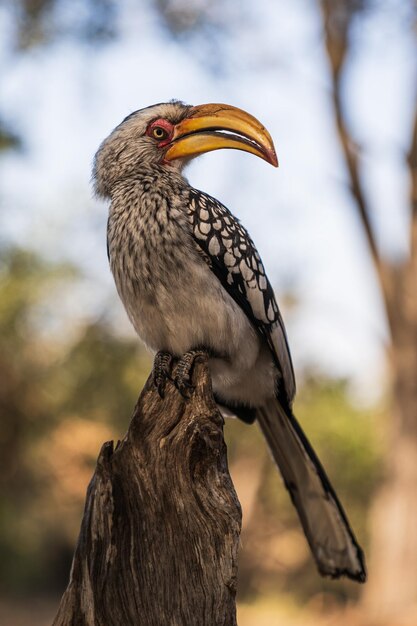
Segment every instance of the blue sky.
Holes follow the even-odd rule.
[[[364,400],[379,396],[384,382],[383,347],[386,331],[378,294],[362,233],[349,193],[330,108],[330,85],[316,4],[305,0],[263,0],[254,6],[242,1],[241,12],[230,8],[228,35],[211,42],[201,37],[188,42],[170,39],[146,1],[139,9],[129,2],[120,20],[121,38],[104,48],[91,48],[66,38],[16,59],[7,50],[8,19],[4,8],[0,14],[0,112],[24,134],[28,149],[22,154],[9,154],[0,161],[0,222],[3,236],[40,251],[51,259],[68,259],[82,266],[87,278],[53,305],[68,328],[104,311],[110,311],[121,333],[131,332],[112,283],[107,264],[105,238],[107,207],[92,198],[90,182],[91,160],[100,142],[120,120],[133,110],[175,97],[191,103],[224,102],[242,107],[261,119],[273,136],[280,162],[279,171],[246,154],[229,151],[212,153],[195,161],[186,172],[193,184],[220,199],[248,228],[260,251],[278,296],[294,291],[299,307],[285,315],[295,363],[299,370],[308,365],[325,374],[351,377],[354,390]],[[409,2],[401,3],[402,13],[396,10],[396,2],[387,2],[388,8],[363,21],[354,31],[355,49],[347,67],[344,96],[355,138],[363,149],[363,171],[380,245],[386,254],[399,257],[407,252],[407,204],[408,184],[404,162],[415,100],[416,48],[403,23]]]

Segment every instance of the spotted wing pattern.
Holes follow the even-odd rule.
[[[239,304],[260,334],[267,340],[284,383],[286,399],[291,405],[295,392],[295,378],[285,328],[272,288],[266,275],[263,264],[253,242],[245,229],[226,207],[210,196],[195,189],[191,189],[188,207],[188,215],[195,240],[214,273],[232,298]]]

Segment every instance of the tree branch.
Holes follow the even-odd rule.
[[[395,332],[394,326],[396,316],[394,295],[397,272],[395,267],[385,263],[380,254],[378,249],[370,215],[371,213],[360,178],[359,165],[356,146],[349,132],[343,109],[341,90],[341,78],[349,43],[348,41],[350,25],[355,11],[360,10],[360,4],[351,6],[344,1],[330,0],[321,0],[321,4],[323,15],[326,49],[330,65],[332,80],[332,100],[338,134],[349,178],[349,187],[357,208],[374,265],[376,270],[387,315],[387,319],[391,335]]]
[[[341,5],[338,12],[333,0],[323,0],[322,5],[324,16],[324,26],[326,46],[331,69],[333,89],[333,105],[339,138],[348,172],[351,192],[357,205],[371,253],[372,258],[378,271],[380,266],[380,259],[370,218],[370,214],[360,179],[357,154],[355,145],[350,135],[344,115],[341,93],[341,77],[348,46],[348,34],[352,15],[347,7],[341,15]]]
[[[95,473],[89,486],[83,520],[67,589],[64,594],[53,626],[146,626],[160,626],[164,624],[186,624],[192,626],[236,626],[235,605],[238,543],[240,534],[241,510],[228,471],[225,444],[223,438],[223,420],[213,399],[209,374],[205,363],[197,362],[195,368],[196,390],[186,402],[172,385],[168,386],[165,399],[161,401],[150,376],[138,401],[127,435],[114,449],[113,442],[104,443],[100,453]]]
[[[416,106],[414,117],[414,123],[413,132],[410,149],[407,156],[407,160],[409,167],[411,182],[410,193],[411,215],[411,257],[417,256],[417,108]]]

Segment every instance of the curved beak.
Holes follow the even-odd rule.
[[[238,108],[223,104],[206,104],[193,107],[189,110],[187,117],[175,126],[175,130],[164,157],[167,162],[176,159],[187,158],[211,151],[225,148],[242,150],[256,155],[276,167],[279,165],[272,139],[265,127],[253,116]]]

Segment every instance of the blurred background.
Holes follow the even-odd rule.
[[[365,586],[319,578],[293,509],[257,430],[231,420],[225,426],[231,470],[244,512],[239,571],[239,626],[298,624],[416,625],[417,621],[417,86],[416,5],[413,0],[175,0],[0,0],[0,624],[4,626],[49,626],[67,581],[87,487],[102,441],[123,436],[139,392],[151,368],[152,358],[134,335],[116,294],[107,264],[105,239],[107,208],[91,196],[90,174],[93,155],[104,137],[131,111],[176,97],[191,104],[222,101],[245,109],[262,120],[274,137],[281,166],[278,171],[246,154],[228,151],[212,153],[192,163],[187,173],[193,185],[221,199],[243,222],[258,245],[284,314],[300,385],[295,411],[319,452],[368,557],[369,581]]]

